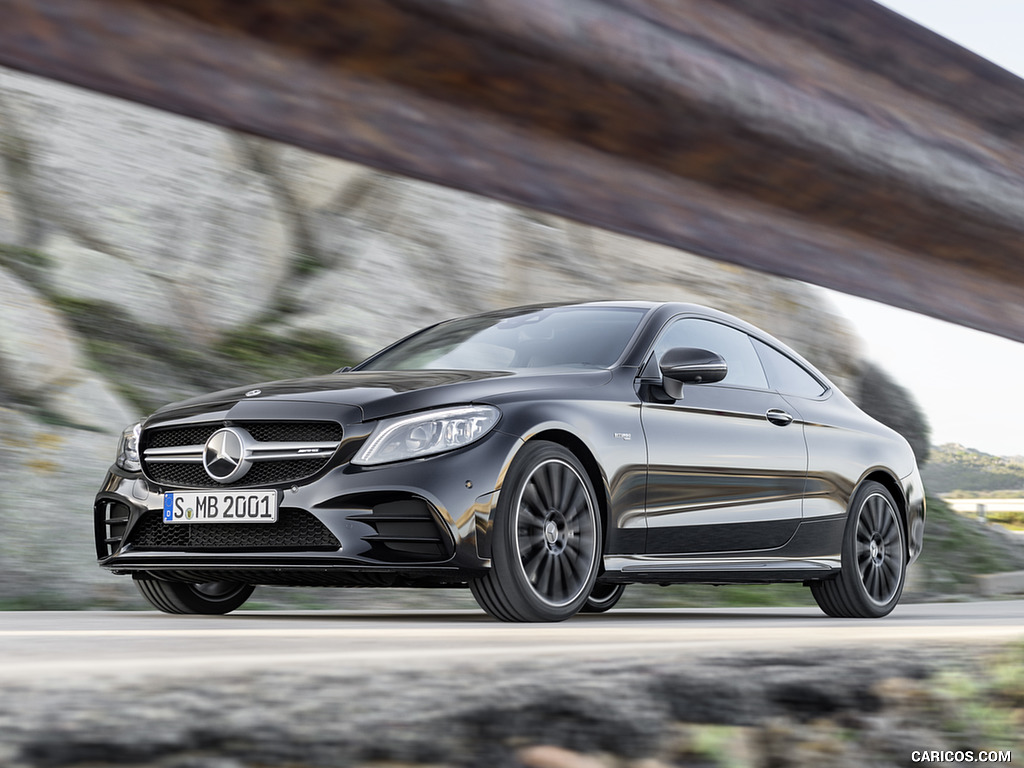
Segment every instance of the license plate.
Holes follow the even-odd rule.
[[[163,520],[164,524],[189,523],[272,523],[278,520],[277,491],[266,491],[183,492],[169,492],[164,494]]]

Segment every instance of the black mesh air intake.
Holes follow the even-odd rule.
[[[136,550],[171,551],[252,551],[279,552],[334,551],[341,546],[339,541],[315,516],[304,510],[283,508],[279,512],[279,520],[274,523],[201,523],[164,524],[160,511],[148,511],[129,534],[128,542]]]

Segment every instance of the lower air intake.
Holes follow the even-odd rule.
[[[148,511],[129,535],[129,542],[136,551],[161,551],[286,552],[337,551],[341,545],[337,538],[314,516],[302,509],[280,509],[278,522],[265,524],[209,523],[199,524],[163,524],[160,512]]]

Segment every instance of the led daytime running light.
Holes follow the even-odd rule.
[[[481,438],[495,426],[500,416],[498,409],[491,406],[463,406],[382,420],[352,461],[358,465],[369,465],[414,459],[458,449]]]

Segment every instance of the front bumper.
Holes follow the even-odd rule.
[[[149,574],[172,580],[191,581],[230,580],[258,584],[359,586],[441,585],[459,583],[489,567],[491,519],[504,473],[522,440],[495,430],[473,445],[450,453],[389,465],[362,467],[348,463],[330,467],[308,482],[276,488],[280,518],[275,524],[218,523],[164,525],[161,517],[164,491],[179,489],[157,485],[141,475],[110,468],[94,503],[94,523],[99,566],[121,574]]]

